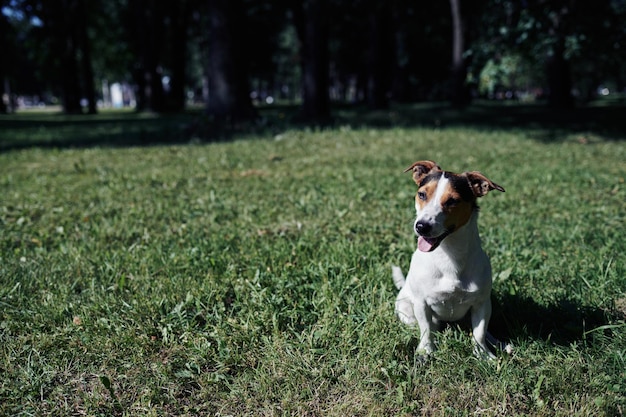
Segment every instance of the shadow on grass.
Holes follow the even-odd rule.
[[[562,140],[569,134],[577,134],[586,135],[591,133],[600,136],[605,140],[626,140],[626,106],[619,104],[581,107],[564,110],[553,109],[540,105],[507,104],[488,102],[478,102],[463,110],[454,109],[445,104],[422,104],[397,106],[387,111],[370,112],[338,111],[340,116],[345,115],[343,119],[347,123],[358,126],[393,127],[397,126],[404,127],[418,126],[439,128],[454,127],[469,127],[490,130],[494,129],[507,130],[526,130],[533,131],[532,137],[543,142],[552,142]]]
[[[173,143],[180,143],[194,128],[201,115],[197,112],[163,115],[113,111],[107,111],[97,115],[65,115],[58,113],[27,113],[0,116],[0,152],[34,147],[47,148],[57,148],[107,146],[111,147],[144,146]]]
[[[489,326],[489,332],[502,342],[515,344],[516,339],[528,341],[539,340],[560,346],[593,343],[594,336],[601,335],[610,338],[612,325],[616,323],[623,323],[626,318],[626,311],[612,311],[585,306],[581,306],[569,300],[562,300],[552,305],[547,306],[541,305],[531,299],[514,295],[508,295],[498,298],[492,297],[492,314]],[[420,337],[414,336],[409,342],[396,348],[396,353],[400,359],[405,360],[409,359],[417,361],[423,360],[417,352]],[[469,312],[461,321],[442,324],[440,331],[444,331],[447,327],[451,327],[454,331],[471,332],[471,322]]]
[[[492,334],[502,340],[523,339],[538,339],[560,345],[568,345],[578,342],[584,342],[592,339],[592,333],[600,332],[610,336],[610,330],[608,325],[626,319],[621,312],[586,306],[582,306],[570,300],[564,299],[547,306],[539,304],[530,298],[513,295],[506,295],[493,302],[493,312],[489,327]]]
[[[273,136],[287,129],[310,129],[312,125],[297,122],[298,106],[267,106],[259,109],[259,119],[244,123],[233,123],[209,119],[200,109],[178,114],[166,114],[162,115],[115,111],[106,111],[94,116],[69,116],[58,113],[24,113],[0,116],[0,152],[33,147],[54,148],[104,146],[115,147],[226,141],[241,135]],[[580,134],[583,141],[588,134],[598,135],[604,140],[626,140],[626,106],[619,103],[605,106],[592,106],[563,110],[550,109],[539,105],[506,104],[487,102],[478,102],[463,110],[455,110],[445,103],[428,103],[393,105],[390,109],[373,111],[353,104],[333,107],[333,120],[319,128],[323,128],[349,125],[355,128],[429,127],[433,128],[466,127],[482,129],[527,130],[532,131],[532,137],[541,141],[550,142],[562,140],[569,134]]]

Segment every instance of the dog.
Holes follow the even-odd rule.
[[[405,172],[412,171],[413,179],[418,187],[415,199],[416,216],[414,230],[418,238],[417,248],[413,254],[406,280],[399,266],[392,266],[393,281],[399,290],[395,304],[395,311],[400,320],[407,325],[418,324],[420,331],[420,342],[417,350],[426,357],[434,351],[433,335],[441,322],[453,322],[461,319],[470,311],[475,354],[492,359],[496,358],[487,344],[511,352],[511,345],[504,345],[488,333],[487,329],[491,314],[491,302],[492,272],[489,258],[481,247],[477,223],[479,209],[476,200],[494,190],[505,192],[503,187],[495,183],[479,172],[475,171],[458,174],[443,170],[433,161],[426,160],[413,163]]]

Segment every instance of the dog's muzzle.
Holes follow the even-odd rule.
[[[436,249],[441,243],[453,230],[446,230],[441,234],[437,236],[429,236],[433,228],[431,224],[423,221],[417,221],[415,224],[415,231],[418,236],[418,249],[423,252],[430,252]]]

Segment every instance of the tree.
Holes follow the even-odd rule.
[[[132,70],[133,78],[136,84],[137,110],[159,112],[163,111],[165,107],[163,86],[162,82],[163,74],[163,68],[161,64],[160,53],[164,40],[164,4],[156,0],[134,0],[129,3],[129,19],[128,23],[130,44],[136,59],[135,64]]]
[[[562,1],[564,2],[554,2],[554,8],[547,13],[548,17],[547,22],[547,32],[550,45],[545,53],[545,60],[548,89],[548,99],[550,106],[558,108],[566,108],[572,106],[573,100],[571,93],[572,89],[572,84],[570,67],[570,63],[566,56],[566,38],[568,34],[568,19],[570,16],[570,11],[566,4],[571,2]]]
[[[3,40],[3,64],[0,68],[0,89],[19,94],[62,97],[64,112],[83,113],[81,99],[87,99],[89,112],[96,112],[96,81],[130,82],[135,88],[138,109],[158,112],[183,110],[189,91],[207,98],[207,112],[221,119],[243,119],[256,116],[250,95],[252,89],[263,99],[270,95],[294,99],[302,97],[301,116],[305,121],[324,122],[330,118],[330,100],[368,103],[369,108],[385,108],[390,100],[403,101],[450,99],[455,106],[464,107],[471,97],[469,86],[482,74],[489,79],[486,91],[496,91],[498,79],[514,89],[523,80],[524,87],[541,87],[552,106],[566,107],[572,104],[572,90],[582,99],[592,99],[599,85],[622,90],[626,83],[624,59],[626,4],[623,0],[601,0],[586,2],[579,0],[474,0],[434,2],[356,0],[349,2],[338,0],[182,0],[171,3],[154,0],[1,0],[0,33]]]
[[[186,96],[185,92],[186,78],[188,37],[189,9],[188,1],[179,1],[170,3],[170,19],[172,28],[171,67],[170,98],[168,101],[168,109],[174,111],[180,111],[184,109]]]
[[[9,18],[4,13],[0,13],[0,38],[4,39],[6,43],[3,48],[3,57],[4,65],[0,65],[0,113],[8,113],[11,109],[11,92],[10,86],[13,73],[13,66],[17,57],[16,49],[15,34],[13,28],[9,22]],[[5,103],[4,98],[5,94],[8,98],[8,103]]]
[[[78,114],[82,112],[80,101],[81,97],[80,90],[80,80],[77,56],[79,49],[79,42],[76,29],[77,4],[72,0],[59,0],[41,3],[43,29],[51,36],[52,46],[51,54],[58,54],[60,59],[57,70],[60,75],[63,100],[62,98],[64,112],[70,114]]]
[[[466,84],[467,71],[464,58],[465,46],[465,40],[464,27],[461,9],[460,0],[450,0],[450,5],[453,31],[452,42],[451,88],[451,102],[454,107],[461,108],[466,106],[469,102],[470,96]]]
[[[586,100],[593,96],[598,85],[612,79],[619,85],[624,73],[624,48],[626,37],[623,22],[626,17],[626,7],[623,1],[599,0],[592,2],[576,0],[560,0],[556,1],[530,0],[523,2],[488,0],[481,17],[482,23],[480,36],[473,51],[482,57],[473,59],[477,65],[474,71],[478,72],[481,65],[492,59],[497,61],[499,56],[518,56],[525,61],[519,68],[531,68],[530,77],[534,79],[534,85],[542,88],[549,105],[559,108],[566,108],[573,105],[572,91],[576,91],[581,99]]]
[[[221,118],[227,118],[231,120],[243,120],[252,118],[256,116],[249,94],[249,85],[247,69],[245,40],[242,36],[247,32],[245,26],[242,3],[238,0],[208,0],[209,29],[208,48],[209,55],[208,72],[208,82],[209,90],[207,106],[208,114]]]
[[[410,69],[409,71],[410,56],[408,52],[408,46],[410,41],[408,38],[407,9],[400,6],[399,1],[393,2],[392,17],[392,29],[394,56],[391,81],[391,95],[394,100],[400,102],[407,102],[411,100],[410,81]]]
[[[369,30],[368,37],[369,45],[367,66],[368,70],[367,87],[367,99],[369,107],[373,109],[383,109],[388,107],[389,103],[388,99],[390,86],[390,73],[394,60],[392,35],[391,26],[392,14],[391,4],[387,2],[379,2],[375,0],[370,0],[368,6],[369,11],[368,14]]]
[[[88,114],[96,114],[97,110],[96,95],[94,83],[94,75],[91,50],[91,43],[87,32],[89,14],[84,0],[77,0],[76,9],[76,25],[77,39],[80,52],[80,66],[82,74],[83,86],[83,90],[87,103],[87,110]]]
[[[122,12],[125,31],[122,37],[130,54],[136,58],[130,62],[130,71],[135,84],[138,111],[163,112],[171,112],[182,111],[185,107],[188,87],[194,87],[188,79],[189,64],[196,56],[189,53],[190,49],[199,46],[194,37],[202,21],[198,16],[206,14],[206,2],[197,0],[183,0],[167,3],[154,0],[135,0],[127,3],[123,2],[118,7]],[[206,26],[201,29],[206,33]]]
[[[93,69],[91,61],[91,44],[87,30],[89,11],[84,0],[22,0],[8,3],[9,12],[14,17],[15,25],[20,31],[19,38],[26,46],[28,58],[18,60],[19,65],[34,65],[40,81],[49,85],[52,89],[61,94],[64,113],[75,114],[82,113],[81,98],[87,99],[89,113],[96,113],[96,102]],[[30,88],[22,85],[22,92],[27,92]],[[20,74],[15,74],[18,79],[23,78]]]
[[[452,30],[449,3],[440,1],[430,2],[417,2],[409,0],[396,0],[397,4],[396,18],[394,22],[394,29],[396,33],[396,61],[406,81],[395,86],[396,93],[404,84],[404,101],[424,101],[449,99],[450,72],[451,60]],[[394,94],[394,98],[401,96]]]
[[[329,23],[327,19],[327,0],[304,0],[293,8],[294,21],[301,46],[303,103],[301,113],[302,120],[312,122],[325,122],[330,119],[329,84],[329,74],[328,43]]]
[[[45,65],[50,66],[52,74],[58,74],[61,88],[63,109],[66,114],[82,114],[81,98],[86,98],[90,114],[96,112],[96,102],[90,48],[90,42],[87,35],[87,11],[84,0],[52,0],[36,2],[31,10],[35,11],[35,15],[42,23],[40,32],[49,42],[50,49],[45,54]]]

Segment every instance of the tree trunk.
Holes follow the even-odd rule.
[[[468,105],[470,101],[470,96],[466,85],[467,69],[465,64],[463,55],[464,49],[464,31],[461,11],[460,6],[460,0],[450,0],[453,31],[452,59],[451,76],[451,102],[454,107],[458,108],[462,108]]]
[[[187,54],[187,48],[188,12],[187,1],[180,1],[172,4],[172,14],[171,18],[172,22],[172,39],[173,43],[171,57],[171,63],[172,73],[170,85],[170,91],[169,110],[176,111],[182,111],[185,107],[185,89]]]
[[[311,122],[327,122],[330,118],[329,85],[328,23],[327,19],[326,0],[306,0],[294,7],[294,20],[301,46],[303,102],[301,116],[304,121]]]
[[[573,105],[573,101],[571,93],[572,86],[569,62],[564,57],[564,42],[559,41],[558,45],[556,46],[552,55],[547,58],[546,64],[546,68],[548,87],[548,102],[551,107],[558,108],[569,108]]]
[[[390,80],[389,79],[389,69],[393,62],[390,35],[390,25],[391,15],[390,4],[386,2],[379,3],[378,1],[374,0],[370,2],[369,18],[369,44],[368,69],[367,96],[368,104],[371,109],[383,109],[388,108],[389,104],[388,97]]]
[[[158,52],[162,46],[163,21],[162,4],[155,0],[137,0],[130,2],[135,23],[133,35],[137,40],[137,65],[134,71],[134,76],[137,87],[137,110],[160,112],[164,107],[162,76],[159,66],[159,56]]]
[[[249,95],[249,84],[245,56],[245,43],[242,37],[247,32],[241,15],[243,8],[239,1],[231,0],[209,0],[209,22],[210,26],[208,76],[209,91],[207,107],[208,114],[218,117],[233,120],[242,120],[254,118],[256,114]]]
[[[82,111],[80,103],[80,90],[78,74],[78,66],[76,60],[75,38],[71,34],[66,34],[66,45],[61,58],[62,64],[62,71],[63,109],[66,114],[78,114]]]
[[[71,0],[63,0],[61,10],[55,10],[59,19],[59,23],[56,27],[59,31],[61,46],[60,56],[61,60],[61,85],[63,93],[63,109],[66,114],[80,114],[82,111],[80,103],[80,88],[77,55],[78,47],[77,43],[76,28],[74,18],[77,13],[76,3]]]
[[[5,51],[4,61],[5,65],[0,65],[0,113],[5,114],[9,112],[10,104],[10,97],[11,97],[9,85],[9,73],[11,72],[8,68],[7,61],[12,62],[15,58],[13,51],[14,51],[13,44],[14,40],[11,36],[10,42],[7,42],[8,47],[6,47],[7,51]],[[0,39],[9,39],[10,25],[5,15],[0,13]],[[4,102],[5,93],[9,99],[7,103]]]
[[[550,106],[557,108],[567,108],[573,106],[573,99],[571,95],[572,85],[570,68],[569,63],[565,58],[565,39],[567,32],[567,19],[569,12],[567,7],[562,7],[551,14],[549,32],[554,38],[553,48],[546,60],[546,73],[548,85],[548,102]]]
[[[81,57],[82,77],[85,96],[88,104],[88,114],[97,114],[97,107],[94,75],[91,54],[91,47],[87,31],[87,18],[88,18],[85,0],[78,0],[78,9],[77,24],[78,36],[80,43]]]
[[[406,47],[408,43],[406,29],[403,23],[403,17],[404,11],[395,3],[393,9],[392,16],[394,59],[393,74],[391,78],[391,88],[393,100],[397,102],[408,102],[411,98],[408,64],[409,60],[408,58],[409,54]]]

